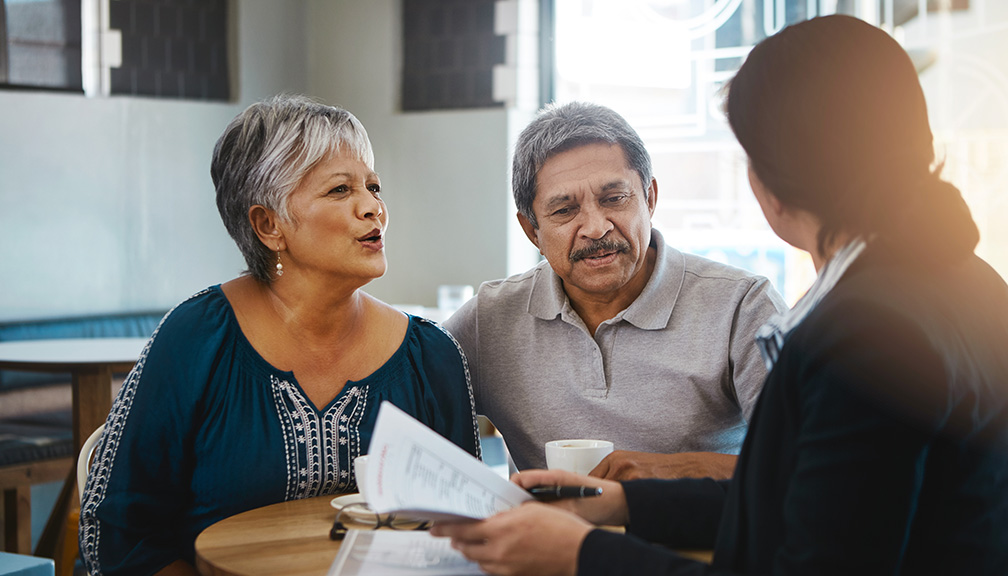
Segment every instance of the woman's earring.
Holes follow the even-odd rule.
[[[284,271],[283,270],[283,266],[280,260],[280,253],[278,249],[277,253],[276,272],[276,274],[278,277],[283,275]]]

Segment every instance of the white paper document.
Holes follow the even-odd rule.
[[[531,498],[529,493],[505,479],[483,463],[451,442],[388,402],[382,402],[369,447],[369,463],[365,484],[369,508],[380,514],[392,512],[418,519],[481,519],[514,507]]]
[[[450,547],[450,538],[434,538],[428,531],[362,530],[349,530],[329,571],[328,576],[366,575],[371,576],[411,576],[424,575],[451,576],[475,576],[484,574],[478,566]]]

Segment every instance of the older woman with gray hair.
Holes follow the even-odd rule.
[[[202,529],[225,517],[274,502],[356,491],[352,461],[367,450],[380,403],[388,400],[478,457],[481,450],[465,358],[452,338],[434,323],[402,313],[360,290],[387,270],[384,248],[388,217],[366,130],[351,113],[298,96],[280,96],[250,106],[229,124],[214,149],[211,169],[221,218],[246,260],[248,273],[195,294],[168,312],[118,394],[97,447],[81,510],[80,550],[90,573],[158,574],[193,573],[194,541]]]

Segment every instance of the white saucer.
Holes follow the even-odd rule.
[[[353,504],[364,504],[366,500],[358,493],[352,493],[339,496],[332,499],[330,503],[333,508],[340,510],[344,507]],[[373,522],[375,517],[374,513],[367,508],[355,506],[345,513],[353,519]]]
[[[337,510],[341,510],[344,507],[352,504],[367,503],[359,493],[352,493],[343,495],[333,498],[330,502],[331,506]],[[374,522],[375,518],[375,513],[368,508],[356,506],[347,511],[346,515],[354,520],[366,522]],[[423,519],[412,518],[408,516],[397,516],[398,520],[402,522],[423,522]],[[388,518],[388,514],[379,514],[380,521]]]

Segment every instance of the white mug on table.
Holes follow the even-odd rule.
[[[362,455],[355,458],[353,463],[356,482],[360,496],[367,502],[367,496],[365,490],[368,455]]]
[[[614,446],[611,441],[584,439],[569,439],[546,442],[545,447],[546,464],[548,469],[558,469],[570,471],[577,474],[586,475],[603,459],[613,451]]]

